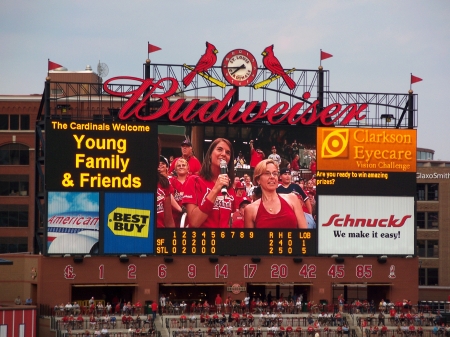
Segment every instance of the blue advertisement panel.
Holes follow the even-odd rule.
[[[103,227],[103,252],[106,254],[150,254],[154,253],[153,240],[154,216],[154,193],[104,193],[104,200]]]
[[[47,235],[47,250],[49,254],[85,254],[98,253],[99,231],[99,192],[48,192],[48,212]]]

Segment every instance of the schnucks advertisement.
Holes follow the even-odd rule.
[[[327,195],[320,197],[318,232],[318,254],[381,255],[414,255],[415,218],[414,203],[414,197],[360,196]]]

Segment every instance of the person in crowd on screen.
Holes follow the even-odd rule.
[[[315,183],[313,179],[311,179],[307,181],[304,189],[305,192],[308,196],[311,204],[312,210],[312,214],[315,215],[316,203],[316,187]]]
[[[233,214],[232,219],[232,228],[244,228],[244,213],[246,206],[250,204],[251,202],[250,200],[246,199],[242,201],[241,201],[239,205],[239,209]]]
[[[299,159],[299,155],[297,154],[295,154],[293,160],[291,162],[291,169],[292,171],[296,171],[296,172],[300,171]]]
[[[262,161],[265,157],[265,155],[263,151],[259,148],[257,148],[255,149],[253,140],[250,140],[249,144],[250,146],[250,168],[253,169],[255,168],[258,163]]]
[[[183,158],[179,158],[176,163],[175,168],[176,175],[168,177],[172,188],[171,191],[174,200],[176,203],[174,205],[172,201],[172,215],[174,219],[175,227],[179,228],[181,219],[183,214],[187,211],[182,204],[182,201],[184,193],[185,184],[188,177],[189,165],[187,161]]]
[[[193,149],[192,144],[189,139],[185,139],[181,144],[181,148],[182,156],[174,159],[170,166],[169,171],[169,172],[173,172],[174,171],[176,167],[175,165],[179,158],[183,158],[188,162],[189,166],[189,175],[198,175],[201,169],[201,165],[200,161],[196,158],[193,152]]]
[[[236,190],[236,187],[238,183],[241,183],[241,178],[237,176],[235,176],[232,187]]]
[[[246,163],[246,161],[243,155],[242,151],[239,151],[238,155],[234,160],[234,166],[236,169],[239,168],[243,168]]]
[[[172,205],[171,200],[172,200],[169,181],[167,177],[160,173],[159,167],[158,169],[157,174],[157,197],[156,204],[157,214],[156,218],[157,228],[167,228],[175,227],[175,223],[172,214]],[[158,151],[160,154],[160,142],[158,139]],[[161,155],[160,158],[161,161]]]
[[[253,202],[261,198],[262,194],[261,187],[259,186],[257,186],[253,188],[252,193],[252,197],[251,195],[252,202]]]
[[[311,161],[309,169],[310,169],[313,175],[315,175],[317,171],[316,159],[315,161],[314,157]]]
[[[158,173],[159,173],[165,177],[167,178],[169,175],[169,163],[166,157],[165,157],[161,155],[159,157]]]
[[[281,159],[280,155],[277,154],[277,151],[276,146],[272,146],[271,150],[271,154],[268,157],[268,159],[272,159],[279,167],[281,164]]]
[[[296,184],[291,182],[291,171],[287,168],[282,168],[280,171],[280,183],[276,190],[280,194],[287,194],[291,193],[297,196],[300,201],[308,224],[308,228],[312,229],[316,228],[316,224],[312,214],[312,208],[309,197],[303,190],[300,186]]]
[[[234,180],[234,169],[233,165],[234,157],[233,147],[230,141],[224,138],[217,138],[211,144],[205,155],[201,170],[198,176],[192,176],[187,180],[182,203],[186,207],[189,226],[196,228],[229,228],[231,215],[235,209],[234,201],[235,199],[235,193],[232,187],[232,183]]]
[[[250,200],[252,199],[246,195],[245,185],[240,182],[237,182],[234,188],[236,196],[235,197],[235,205],[237,209],[235,210],[237,211],[239,210],[241,202],[245,200],[251,201]]]
[[[276,190],[278,186],[279,170],[278,165],[271,159],[261,161],[255,168],[254,173],[254,183],[261,187],[262,197],[246,207],[244,215],[244,224],[246,228],[307,228],[307,222],[299,200],[294,194],[278,194]]]
[[[246,195],[251,197],[254,186],[249,175],[245,174],[244,177],[244,186],[246,191]]]

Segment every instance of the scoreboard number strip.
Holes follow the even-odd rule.
[[[272,230],[260,229],[254,230],[250,229],[238,230],[204,229],[188,229],[178,230],[156,229],[155,237],[156,239],[155,251],[156,255],[254,255],[252,254],[279,256],[316,256],[316,232],[312,230]]]
[[[269,272],[270,279],[283,279],[288,277],[289,273],[289,267],[285,264],[271,264]],[[317,278],[318,268],[315,264],[302,264],[296,274],[304,279]],[[373,276],[373,265],[357,265],[355,268],[355,276],[360,279],[371,279]],[[345,265],[341,264],[332,264],[327,271],[327,276],[341,279],[346,277]],[[215,278],[222,278],[227,279],[229,276],[229,269],[228,264],[215,264],[213,270]],[[243,277],[246,279],[253,279],[256,275],[258,271],[258,264],[243,264]],[[65,279],[75,279],[76,276],[75,267],[71,265],[65,266],[62,274]],[[171,269],[165,264],[159,264],[157,268],[157,276],[161,279],[166,278]],[[127,279],[137,279],[138,269],[135,264],[129,264],[127,268]],[[197,277],[197,265],[192,263],[187,266],[187,278],[193,279]],[[98,276],[100,280],[106,279],[106,268],[104,264],[98,265]],[[174,274],[179,274],[177,267],[173,267]],[[390,268],[392,273],[392,267],[395,271],[395,267],[393,264]]]

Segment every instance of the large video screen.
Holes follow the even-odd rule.
[[[313,256],[319,254],[374,254],[410,255],[414,253],[415,218],[414,211],[416,156],[416,134],[414,130],[396,130],[333,128],[305,126],[258,124],[159,124],[155,123],[74,121],[49,119],[46,124],[45,182],[47,197],[46,254],[86,254],[225,255]]]

